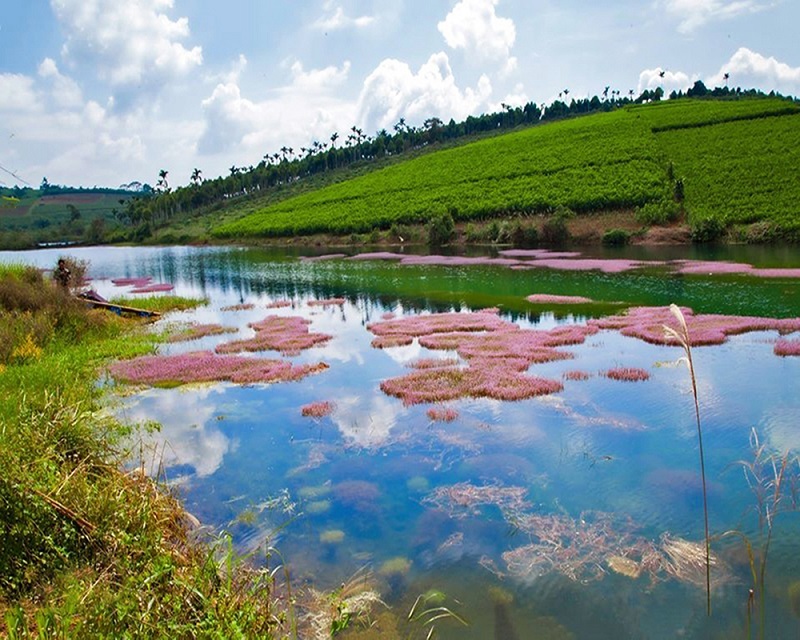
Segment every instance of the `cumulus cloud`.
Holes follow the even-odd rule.
[[[334,31],[349,28],[364,28],[369,26],[375,22],[375,17],[366,15],[353,18],[346,15],[343,8],[332,0],[327,0],[323,6],[324,15],[314,22],[312,27],[322,31]]]
[[[38,101],[36,93],[34,89],[34,81],[31,77],[20,74],[0,73],[0,111],[25,111],[38,108]]]
[[[793,67],[772,57],[767,57],[742,46],[735,52],[728,62],[722,65],[718,73],[707,80],[711,86],[723,86],[725,82],[724,76],[727,72],[730,77],[728,81],[729,86],[740,86],[744,88],[757,88],[767,92],[774,90],[784,94],[797,95],[800,91],[800,67]]]
[[[38,68],[38,75],[51,83],[53,100],[60,107],[69,108],[80,107],[83,103],[83,98],[81,90],[75,81],[68,77],[61,74],[55,62],[50,58],[45,58],[40,64]]]
[[[657,69],[646,69],[641,72],[639,78],[637,93],[640,94],[646,89],[651,90],[661,87],[668,96],[673,91],[684,91],[693,86],[694,82],[697,80],[697,76],[690,77],[684,72],[676,72],[655,68]]]
[[[494,9],[500,0],[461,0],[453,8],[443,21],[438,23],[438,29],[443,36],[447,45],[454,49],[461,49],[482,59],[504,61],[508,67],[511,51],[517,34],[513,20],[497,16]],[[516,65],[516,60],[510,66]]]
[[[447,55],[442,51],[431,56],[415,75],[407,63],[392,59],[386,59],[366,78],[358,102],[359,121],[369,131],[390,128],[402,117],[411,123],[418,122],[429,117],[461,120],[485,106],[492,91],[491,83],[485,75],[481,76],[475,89],[469,88],[462,91],[456,84]]]
[[[116,87],[134,86],[157,83],[182,76],[202,64],[202,50],[198,45],[187,49],[181,42],[190,35],[188,18],[171,19],[166,12],[172,8],[174,0],[129,0],[125,2],[114,0],[51,0],[52,7],[66,34],[66,41],[61,52],[65,59],[76,62],[87,62],[96,66],[101,76]]]
[[[771,7],[774,3],[761,0],[661,0],[661,4],[666,11],[680,20],[678,30],[682,33],[690,33],[705,24],[712,21],[728,19],[744,14],[754,13]]]
[[[257,102],[244,96],[237,80],[218,84],[210,96],[202,102],[206,125],[197,147],[202,154],[215,154],[235,147],[264,151],[271,145],[286,144],[305,144],[315,137],[326,136],[337,126],[345,126],[344,113],[351,123],[352,109],[344,100],[336,96],[336,90],[347,78],[351,63],[345,62],[341,67],[331,66],[320,69],[305,70],[299,60],[290,63],[291,83],[276,90],[276,97]]]

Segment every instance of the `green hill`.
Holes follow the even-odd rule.
[[[769,226],[770,233],[794,237],[800,232],[800,183],[794,174],[800,155],[800,107],[788,100],[763,98],[734,100],[684,99],[637,106],[540,125],[435,152],[272,204],[212,228],[212,235],[221,238],[285,237],[318,233],[347,234],[388,228],[394,224],[424,223],[447,211],[458,221],[551,213],[559,207],[567,207],[580,215],[593,212],[675,209],[674,198],[681,195],[689,224],[700,229],[710,219],[714,229],[754,223]],[[641,216],[644,221],[653,222],[653,216]]]

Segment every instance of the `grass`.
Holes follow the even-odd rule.
[[[125,297],[123,296],[111,298],[110,302],[125,306],[135,307],[135,308],[163,313],[168,311],[185,310],[193,309],[208,304],[208,300],[199,298],[189,298],[180,296],[168,295],[156,295],[143,297]]]
[[[189,518],[176,498],[138,469],[124,470],[131,428],[118,423],[103,412],[103,388],[97,384],[98,372],[110,358],[128,357],[153,352],[153,335],[133,330],[129,321],[70,303],[67,295],[34,269],[13,265],[0,268],[0,321],[12,346],[4,351],[0,381],[0,522],[4,534],[0,552],[0,634],[10,638],[45,637],[296,637],[292,611],[280,572],[254,567],[234,553],[226,539],[208,545],[192,535]],[[26,342],[37,348],[27,348],[24,359],[13,354]]]

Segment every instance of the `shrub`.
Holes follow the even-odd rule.
[[[725,231],[725,226],[720,220],[713,218],[704,218],[693,223],[691,227],[691,238],[694,243],[706,243],[713,242],[721,238]]]
[[[546,220],[542,227],[541,239],[545,244],[554,245],[560,245],[566,243],[570,238],[570,234],[567,225],[567,220],[572,218],[576,215],[568,208],[559,205],[551,217]]]
[[[431,219],[428,225],[428,241],[431,246],[442,246],[447,244],[455,237],[455,224],[451,214],[449,212],[435,216]]]
[[[629,244],[630,240],[630,233],[621,229],[610,229],[605,232],[602,238],[602,244],[608,246],[623,246]]]
[[[516,248],[530,248],[536,245],[538,240],[538,230],[532,225],[524,225],[521,221],[516,221],[512,227],[511,232],[511,241]]]

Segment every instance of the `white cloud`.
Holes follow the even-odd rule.
[[[442,22],[438,22],[438,29],[444,37],[446,44],[454,49],[462,49],[482,59],[508,61],[510,57],[510,51],[514,44],[516,36],[516,30],[513,20],[496,16],[495,7],[500,0],[460,0]]]
[[[0,73],[0,111],[27,111],[38,108],[38,101],[36,93],[34,89],[34,82],[33,78],[20,74]]]
[[[690,33],[708,22],[732,18],[743,14],[754,13],[768,8],[775,3],[759,0],[661,0],[660,3],[667,12],[677,17],[680,21],[678,29],[682,33]]]
[[[87,62],[96,66],[101,76],[116,87],[149,85],[182,76],[202,64],[202,50],[198,45],[189,49],[179,42],[189,37],[188,18],[170,19],[166,12],[173,7],[173,0],[129,0],[123,3],[116,0],[51,0],[52,7],[67,36],[61,53],[68,61]]]
[[[216,86],[211,96],[202,102],[206,125],[197,149],[203,154],[213,154],[235,148],[263,154],[284,145],[303,145],[315,138],[327,137],[334,128],[352,125],[352,106],[344,99],[337,97],[336,90],[347,78],[351,65],[347,61],[340,67],[331,66],[321,69],[305,70],[299,60],[291,63],[292,82],[276,91],[276,97],[257,102],[244,96],[238,82],[221,83]]]
[[[319,30],[326,31],[332,31],[354,27],[357,28],[364,28],[369,26],[374,23],[375,19],[373,16],[361,16],[354,18],[348,17],[345,13],[343,8],[335,2],[329,0],[324,3],[323,9],[326,14],[313,23],[312,27]]]
[[[660,87],[664,90],[665,94],[669,95],[673,91],[684,91],[693,86],[697,76],[690,77],[684,72],[676,72],[655,68],[657,69],[645,69],[640,73],[637,94],[641,94],[646,89],[653,90]]]
[[[492,91],[491,83],[486,76],[482,75],[476,88],[458,89],[446,53],[440,52],[431,56],[415,75],[406,63],[393,59],[386,59],[366,78],[358,102],[359,121],[369,132],[383,128],[390,129],[402,116],[410,123],[421,123],[423,119],[434,116],[446,120],[452,118],[461,120],[478,111],[480,106],[485,106]]]
[[[792,67],[771,57],[766,57],[743,46],[737,50],[728,62],[722,66],[717,74],[708,79],[708,85],[713,86],[721,86],[725,84],[724,74],[728,73],[730,77],[728,81],[728,86],[739,86],[743,88],[757,88],[767,92],[774,90],[784,94],[800,95],[800,67]]]
[[[81,90],[77,83],[70,78],[61,74],[55,62],[50,58],[45,58],[40,64],[38,68],[38,75],[51,83],[52,87],[52,95],[55,102],[59,107],[69,108],[74,107],[80,107],[83,102],[83,98]]]

